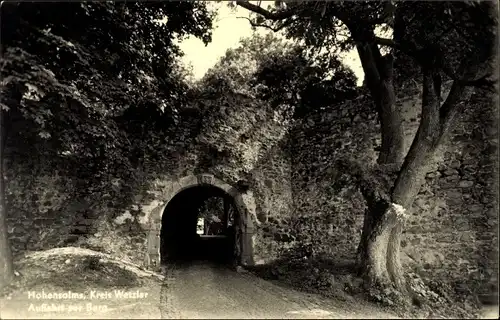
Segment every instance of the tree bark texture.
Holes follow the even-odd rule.
[[[387,202],[382,199],[372,199],[365,214],[363,230],[357,252],[359,272],[364,276],[367,285],[386,285],[392,282],[402,287],[401,267],[399,256],[400,238],[396,234],[402,232],[404,218],[397,219],[391,216],[391,208]],[[377,108],[381,129],[381,147],[377,163],[381,165],[394,165],[400,167],[404,158],[404,136],[402,116],[400,110],[397,110],[393,81],[393,57],[392,53],[382,56],[377,45],[373,43],[358,41],[356,45],[365,74],[367,84]],[[360,40],[374,36],[372,32],[357,35]]]
[[[365,210],[363,227],[360,242],[357,249],[357,260],[358,272],[362,275],[365,269],[363,265],[367,257],[367,251],[369,238],[373,231],[377,221],[381,219],[384,213],[387,208],[388,202],[384,199],[375,199],[374,198],[375,202],[371,202]]]
[[[383,164],[394,164],[401,165],[404,158],[404,137],[402,116],[400,111],[396,107],[396,101],[393,82],[393,62],[394,58],[392,53],[382,56],[376,44],[370,44],[362,42],[357,42],[356,46],[365,74],[367,85],[376,106],[381,127],[381,147],[379,155],[378,163]]]
[[[391,204],[383,213],[381,218],[375,223],[367,240],[364,262],[363,275],[365,279],[365,285],[372,287],[386,287],[394,282],[394,275],[388,267],[387,262],[391,259],[399,259],[399,256],[394,255],[395,252],[390,251],[395,249],[389,245],[391,238],[392,230],[398,226],[405,217],[404,209],[397,205]]]
[[[453,127],[455,115],[459,112],[460,102],[468,93],[463,86],[455,82],[444,104],[441,106],[439,94],[440,90],[435,83],[437,78],[433,69],[424,67],[424,74],[422,104],[422,113],[419,127],[409,151],[404,160],[391,192],[391,202],[380,219],[371,219],[370,216],[380,216],[380,208],[369,208],[363,232],[369,233],[362,237],[362,246],[365,252],[361,253],[363,264],[361,268],[367,284],[378,285],[391,285],[401,292],[407,293],[400,257],[400,247],[402,232],[408,216],[406,212],[410,208],[420,189],[425,177],[427,167],[432,163],[437,148],[443,141],[449,129]]]
[[[0,126],[1,130],[0,145],[0,288],[4,287],[10,283],[14,277],[13,257],[8,237],[7,216],[7,211],[5,195],[4,165],[4,154],[7,135],[6,118],[6,113],[0,110]]]

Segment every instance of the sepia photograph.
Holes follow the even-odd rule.
[[[499,0],[467,0],[193,1],[36,1],[6,0],[0,4],[0,319],[498,319],[499,231]]]

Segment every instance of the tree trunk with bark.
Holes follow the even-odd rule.
[[[421,121],[418,131],[407,155],[404,154],[404,137],[402,113],[397,109],[393,81],[393,52],[382,56],[378,47],[375,43],[373,31],[360,29],[359,24],[348,26],[354,39],[365,75],[365,80],[376,106],[381,127],[381,136],[382,144],[377,162],[380,167],[395,168],[398,174],[391,190],[384,190],[387,194],[384,198],[375,190],[362,191],[368,206],[365,216],[361,238],[357,252],[358,270],[365,279],[368,286],[376,285],[383,286],[390,285],[402,293],[407,293],[400,257],[400,248],[401,238],[405,223],[408,217],[407,213],[421,186],[426,173],[426,168],[432,161],[435,151],[452,124],[459,100],[463,97],[465,87],[455,83],[445,103],[441,107],[441,81],[439,73],[433,64],[423,65],[424,72]],[[392,173],[388,169],[387,176]],[[401,36],[395,33],[395,37]]]
[[[7,214],[7,210],[5,198],[4,162],[4,154],[7,135],[7,128],[6,115],[4,111],[0,111],[0,127],[1,131],[0,144],[0,289],[6,286],[13,280],[14,276],[13,258],[8,237]]]
[[[364,229],[367,233],[363,245],[361,271],[366,280],[367,284],[372,285],[391,286],[403,293],[407,293],[403,270],[400,258],[400,245],[403,228],[408,217],[406,212],[409,210],[423,183],[428,166],[432,164],[435,153],[450,129],[453,125],[455,116],[459,112],[460,102],[469,94],[468,90],[457,82],[453,86],[444,104],[441,106],[439,93],[441,89],[436,86],[436,71],[430,68],[424,68],[422,104],[422,110],[420,124],[414,140],[399,172],[390,194],[390,201],[380,219],[370,219]],[[380,208],[369,206],[369,215],[380,216]]]
[[[426,172],[426,168],[433,160],[435,152],[453,124],[461,102],[469,93],[463,83],[480,81],[485,75],[492,72],[481,66],[489,65],[496,66],[497,60],[498,34],[495,30],[490,56],[483,61],[469,62],[459,68],[459,72],[452,76],[454,84],[445,102],[441,106],[441,78],[438,70],[443,69],[442,61],[448,57],[439,56],[434,52],[414,51],[412,46],[405,52],[414,56],[421,65],[424,76],[423,82],[422,115],[418,131],[407,155],[403,154],[404,146],[404,137],[401,111],[396,109],[395,102],[394,87],[392,81],[392,53],[382,57],[374,34],[373,25],[337,7],[334,15],[347,26],[356,45],[365,75],[366,82],[376,106],[381,126],[381,137],[382,143],[378,161],[379,166],[389,166],[397,168],[398,175],[391,189],[386,191],[388,196],[382,196],[375,190],[361,190],[368,204],[362,234],[358,250],[361,271],[369,283],[390,284],[404,292],[405,287],[400,258],[400,241],[409,208],[419,191]],[[384,13],[386,22],[394,28],[394,41],[384,41],[384,44],[401,49],[400,44],[406,30],[406,22],[402,14],[389,3]],[[282,21],[300,13],[289,10],[271,12],[247,1],[237,1],[237,4],[272,21]],[[498,3],[487,3],[488,16],[498,18]],[[363,177],[357,177],[360,184],[365,184]],[[428,50],[434,45],[430,42]]]
[[[401,113],[396,106],[396,99],[393,82],[393,66],[394,58],[393,53],[389,53],[384,56],[382,56],[377,45],[359,41],[356,45],[357,49],[365,74],[367,86],[374,101],[377,111],[381,128],[381,146],[379,156],[377,162],[382,165],[392,164],[393,165],[401,165],[404,158],[404,140],[403,121]],[[358,37],[361,39],[369,39],[375,35],[371,32]]]
[[[405,212],[410,209],[425,179],[426,170],[433,162],[436,151],[455,124],[456,115],[460,113],[463,102],[469,98],[474,83],[490,74],[498,59],[498,38],[496,35],[491,43],[490,55],[472,63],[465,61],[458,67],[455,79],[445,101],[441,104],[441,85],[440,62],[447,57],[440,57],[429,47],[429,52],[421,51],[417,60],[422,68],[423,78],[422,107],[420,124],[409,151],[405,156],[397,150],[402,150],[403,133],[401,129],[401,111],[389,107],[393,97],[392,74],[390,63],[382,63],[377,45],[358,44],[358,50],[371,92],[376,102],[381,101],[377,106],[381,125],[382,144],[386,141],[386,147],[382,146],[378,161],[379,165],[399,164],[400,159],[404,159],[392,188],[389,192],[390,200],[381,218],[373,218],[380,216],[380,206],[371,199],[367,199],[368,209],[359,250],[361,257],[361,270],[368,283],[389,284],[403,293],[407,293],[400,257],[400,246],[402,233],[408,216]],[[490,6],[488,15],[498,17],[498,6]],[[402,28],[395,28],[394,37],[397,43],[400,36],[397,31]],[[379,82],[379,95],[371,88],[376,88],[377,78]],[[396,147],[392,148],[388,146],[395,141]]]
[[[366,82],[376,106],[381,127],[381,146],[379,156],[377,161],[380,166],[399,169],[404,159],[404,140],[403,121],[401,113],[397,108],[393,80],[393,65],[394,57],[392,53],[382,56],[377,45],[370,41],[374,36],[373,31],[353,31],[353,35],[360,40],[356,45],[366,78]],[[365,212],[364,223],[360,241],[357,251],[357,261],[359,273],[367,279],[367,284],[387,284],[395,277],[389,272],[400,268],[398,239],[394,239],[393,229],[401,230],[404,219],[402,213],[398,216],[390,217],[387,212],[391,207],[388,200],[374,197],[364,192],[368,207]],[[386,266],[389,259],[391,267]],[[390,190],[385,190],[388,194]]]
[[[390,245],[392,231],[400,225],[405,218],[405,211],[401,206],[394,204],[390,204],[384,212],[380,213],[381,217],[374,225],[368,237],[364,254],[363,265],[363,276],[365,279],[365,285],[372,287],[386,287],[394,281],[394,275],[388,267],[388,260],[400,258],[394,253],[399,253],[394,251],[395,247]]]

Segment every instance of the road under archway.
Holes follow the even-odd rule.
[[[241,237],[240,216],[233,197],[220,188],[210,185],[197,185],[185,189],[176,194],[168,203],[162,215],[160,238],[160,249],[161,263],[166,264],[171,262],[208,261],[225,264],[235,265],[240,263],[241,257]]]

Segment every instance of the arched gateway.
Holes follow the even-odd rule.
[[[204,187],[216,188],[231,198],[236,210],[238,216],[235,220],[235,227],[237,235],[235,245],[238,246],[237,250],[239,254],[237,258],[237,262],[242,265],[253,265],[253,247],[252,242],[253,228],[253,224],[249,208],[252,208],[253,197],[250,192],[244,193],[240,192],[236,187],[230,185],[210,174],[202,174],[200,175],[190,175],[170,183],[162,194],[161,204],[151,211],[149,218],[149,227],[147,241],[146,265],[152,269],[158,269],[163,259],[161,255],[162,253],[162,228],[165,228],[165,219],[162,219],[166,209],[175,197],[182,193],[186,193],[190,189]]]

